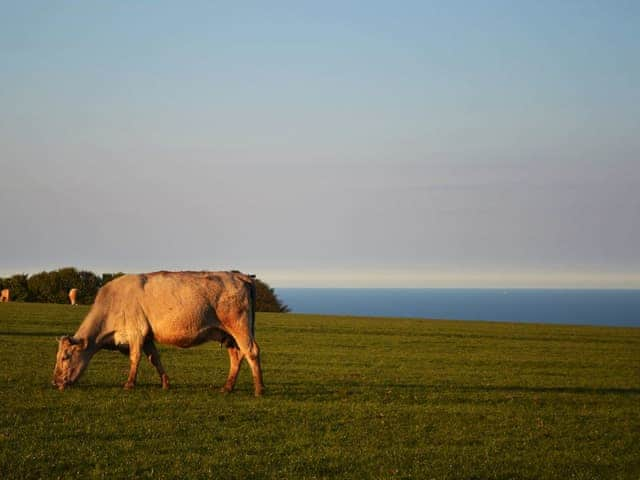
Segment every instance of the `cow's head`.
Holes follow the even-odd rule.
[[[67,386],[74,384],[78,379],[88,364],[92,354],[88,350],[88,342],[75,339],[70,336],[65,336],[60,338],[53,378],[53,385],[62,391]]]

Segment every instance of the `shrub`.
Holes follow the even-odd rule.
[[[79,271],[78,276],[79,282],[77,287],[79,291],[78,293],[77,302],[83,304],[92,304],[99,289],[102,285],[101,279],[93,273],[88,271]]]
[[[274,289],[264,282],[258,279],[255,280],[256,288],[256,311],[265,312],[272,312],[285,313],[290,311],[289,307],[280,300],[275,293]]]
[[[27,281],[30,301],[46,303],[69,303],[68,294],[72,288],[78,288],[78,293],[77,303],[88,304],[93,303],[96,294],[101,285],[101,279],[91,272],[85,271],[78,272],[75,268],[68,267],[54,271],[46,272],[44,271],[29,277]]]
[[[16,274],[11,277],[3,279],[2,283],[2,287],[10,290],[10,295],[11,301],[20,301],[18,302],[30,301],[29,295],[29,291],[27,283],[27,274]]]

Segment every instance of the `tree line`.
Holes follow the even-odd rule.
[[[68,295],[71,288],[78,288],[77,303],[82,304],[92,304],[99,289],[108,282],[125,274],[121,272],[113,273],[104,273],[100,276],[90,271],[79,270],[71,267],[50,271],[45,271],[32,275],[18,274],[5,278],[0,278],[0,289],[9,289],[11,301],[24,302],[55,303],[69,303]],[[260,279],[256,279],[256,310],[263,312],[289,312],[290,310],[277,296],[274,289]]]

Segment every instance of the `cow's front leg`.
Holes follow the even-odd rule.
[[[167,375],[161,363],[160,359],[159,354],[153,341],[149,340],[143,346],[143,350],[150,362],[156,369],[160,377],[163,389],[169,389],[169,380]]]
[[[131,389],[135,386],[138,368],[141,356],[141,344],[131,342],[129,349],[130,366],[129,375],[127,381],[124,386],[125,389]]]

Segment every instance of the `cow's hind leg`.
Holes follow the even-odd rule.
[[[131,342],[129,345],[129,350],[130,366],[129,375],[127,381],[124,386],[125,389],[131,389],[135,386],[138,368],[141,356],[142,344],[135,342]]]
[[[264,392],[264,386],[260,358],[260,350],[256,341],[247,334],[236,334],[234,338],[241,353],[247,361],[252,371],[254,386],[254,391],[256,396],[261,396]]]
[[[228,377],[224,385],[221,390],[223,392],[228,393],[233,391],[237,378],[241,364],[243,359],[243,355],[241,351],[235,346],[229,346],[227,349],[229,356],[229,360],[230,364]]]
[[[249,349],[245,355],[250,366],[251,367],[254,384],[254,390],[256,396],[261,396],[264,392],[264,386],[260,358],[260,350],[258,344],[252,339]]]
[[[169,389],[169,379],[164,369],[160,360],[159,354],[155,345],[152,340],[149,340],[144,343],[143,348],[144,352],[147,357],[149,361],[156,369],[160,377],[163,389]]]

